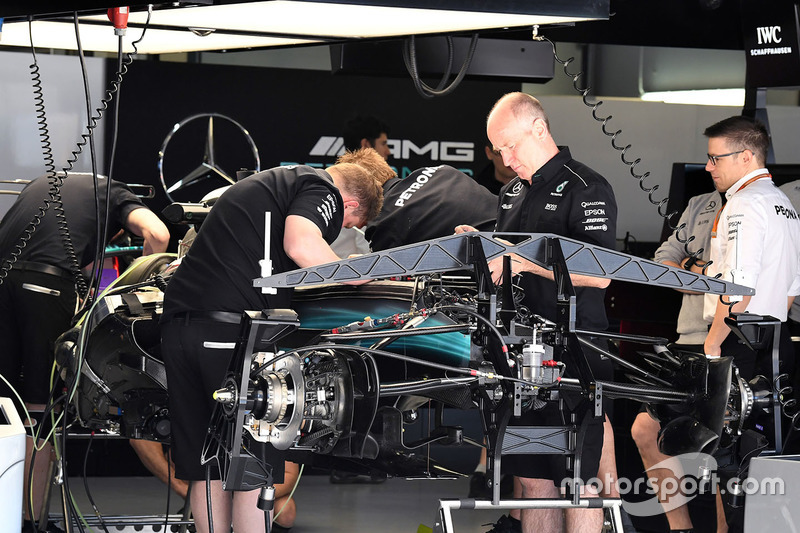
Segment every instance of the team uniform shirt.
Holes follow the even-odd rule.
[[[61,198],[70,236],[80,267],[88,266],[94,259],[97,243],[97,222],[95,204],[95,192],[92,175],[84,173],[69,173],[64,180],[61,190]],[[15,249],[23,232],[50,197],[50,180],[44,175],[28,183],[0,223],[0,258],[7,259]],[[19,255],[18,260],[41,263],[62,268],[70,272],[71,267],[58,226],[57,211],[52,203]],[[139,198],[123,183],[111,180],[109,215],[107,235],[113,236],[122,228],[132,210],[145,207]],[[101,213],[105,213],[108,178],[99,177],[97,194],[100,199]]]
[[[456,225],[468,224],[482,231],[490,231],[494,227],[497,201],[497,197],[465,174],[450,166],[441,166],[419,168],[404,179],[392,178],[384,184],[384,205],[378,217],[367,226],[366,235],[373,251],[377,251],[454,234]]]
[[[551,233],[615,250],[617,207],[612,187],[600,174],[572,158],[568,148],[564,147],[533,175],[531,185],[517,176],[501,190],[497,215],[497,232]],[[554,281],[524,271],[520,283],[525,293],[524,305],[534,313],[551,320],[556,320],[556,285]],[[576,287],[576,316],[578,328],[604,330],[608,327],[604,304],[604,289],[589,287]]]
[[[784,192],[791,202],[796,212],[800,213],[800,179],[784,184],[779,187],[782,192]],[[800,298],[796,298],[789,311],[789,317],[792,321],[800,323]]]
[[[759,169],[738,180],[726,193],[728,201],[721,213],[716,225],[716,236],[712,234],[710,275],[721,274],[724,280],[755,288],[755,293],[747,307],[747,312],[772,316],[783,322],[787,320],[787,297],[800,294],[800,221],[789,199],[774,184],[766,169]],[[705,295],[704,318],[710,322],[713,318],[718,300],[718,295]]]
[[[677,228],[686,225],[684,229],[677,230],[656,250],[654,258],[656,262],[662,263],[669,261],[679,264],[688,256],[687,247],[689,253],[698,253],[697,258],[707,263],[710,257],[711,229],[717,214],[723,206],[722,195],[718,192],[715,191],[692,197],[681,216]],[[682,294],[682,301],[677,323],[678,344],[689,345],[703,345],[708,331],[708,324],[703,317],[704,296],[700,294]],[[693,237],[690,243],[681,242],[678,237],[684,241]]]
[[[305,166],[274,168],[248,177],[232,186],[217,200],[200,229],[192,246],[170,281],[165,296],[163,322],[174,314],[190,311],[223,311],[234,312],[290,307],[291,289],[279,289],[277,295],[262,294],[261,290],[253,287],[253,279],[261,277],[260,260],[264,259],[265,235],[265,212],[271,213],[270,252],[273,274],[294,270],[297,266],[284,251],[283,242],[286,217],[293,215],[301,216],[313,222],[320,230],[326,242],[332,243],[341,229],[344,215],[343,200],[330,175],[323,170]]]
[[[50,376],[53,364],[54,342],[69,326],[75,312],[77,298],[72,260],[68,257],[58,223],[61,218],[52,203],[28,240],[0,286],[0,337],[2,344],[0,351],[0,373],[7,378],[26,402],[45,404],[50,396]],[[84,267],[94,260],[98,239],[94,179],[86,173],[68,173],[61,188],[61,198],[71,241],[79,267]],[[0,259],[5,260],[18,250],[21,236],[50,197],[50,181],[46,175],[35,179],[25,187],[0,223]],[[123,225],[131,211],[145,206],[124,184],[111,180],[108,235],[113,236]],[[98,178],[98,193],[104,217],[109,179]],[[62,272],[49,273],[29,269],[33,266],[56,267]],[[0,396],[14,397],[3,382],[0,386]]]

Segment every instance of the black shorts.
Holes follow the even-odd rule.
[[[66,275],[61,276],[27,270],[12,268],[0,288],[0,337],[2,344],[0,359],[0,372],[19,393],[25,403],[46,404],[50,395],[50,378],[54,360],[54,341],[70,327],[70,322],[74,315],[77,297],[73,280]],[[15,397],[7,388],[4,382],[0,382],[0,396]]]
[[[167,374],[173,454],[177,478],[189,481],[198,481],[206,479],[206,466],[201,463],[202,449],[216,402],[212,398],[212,393],[222,386],[233,352],[233,348],[215,347],[234,343],[239,336],[240,324],[221,323],[203,319],[187,321],[181,320],[168,321],[161,324],[162,344],[162,356],[165,362]],[[269,444],[263,444],[267,461],[272,465],[274,483],[282,483],[285,452],[277,450]],[[211,461],[211,479],[220,479],[220,474],[216,464]]]
[[[551,479],[558,487],[567,476],[567,455],[541,454],[532,455],[526,454],[503,455],[501,462],[503,472],[522,477],[540,479]],[[581,454],[580,478],[584,480],[597,476],[604,438],[604,417],[596,418],[590,417],[587,422]],[[508,425],[543,426],[560,426],[569,421],[569,414],[563,412],[553,403],[540,410],[528,412],[517,419],[513,419]],[[610,360],[594,351],[583,347],[595,380],[608,381],[613,380],[613,366]],[[586,409],[580,408],[576,411],[577,417],[576,422],[580,428]],[[576,377],[574,370],[568,367],[564,377]],[[593,344],[603,346],[604,340],[592,339]],[[604,409],[609,400],[604,400]]]

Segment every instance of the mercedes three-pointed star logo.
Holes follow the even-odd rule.
[[[170,201],[175,202],[176,200],[172,195],[178,191],[188,188],[201,182],[210,179],[221,181],[220,185],[236,183],[236,173],[228,171],[218,164],[215,155],[214,128],[214,118],[221,119],[229,122],[239,130],[248,144],[254,160],[254,164],[251,170],[260,171],[260,160],[258,150],[248,131],[239,123],[230,117],[217,113],[203,113],[190,116],[175,125],[165,138],[159,151],[158,166],[160,179],[166,194]],[[178,131],[189,123],[202,118],[208,118],[208,123],[203,158],[201,163],[195,168],[176,180],[168,178],[165,174],[165,158],[168,146]],[[237,169],[243,167],[239,165]]]

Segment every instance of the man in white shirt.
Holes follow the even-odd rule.
[[[792,349],[786,322],[789,309],[796,295],[800,294],[800,220],[789,199],[774,183],[765,165],[770,136],[760,122],[744,117],[736,116],[721,121],[707,128],[704,133],[708,140],[708,162],[706,166],[718,189],[726,191],[727,202],[712,228],[710,276],[720,274],[724,280],[755,288],[755,293],[729,305],[716,296],[706,294],[704,304],[704,319],[712,323],[703,347],[707,357],[732,356],[741,376],[748,380],[755,374],[771,375],[771,349],[753,351],[743,347],[724,321],[730,312],[772,316],[781,321],[781,338],[774,341],[780,343],[781,372],[791,373],[793,365]],[[727,531],[724,515],[718,513],[718,531]]]
[[[726,190],[727,202],[712,230],[710,275],[720,274],[725,280],[755,288],[756,293],[728,306],[715,296],[707,295],[704,304],[704,318],[712,323],[703,347],[708,356],[726,355],[722,345],[730,336],[731,331],[724,321],[730,312],[770,315],[785,323],[788,311],[796,295],[800,294],[800,220],[787,196],[775,186],[765,165],[769,137],[764,125],[745,117],[736,116],[721,121],[707,128],[704,133],[708,138],[708,162],[706,167],[719,189]],[[756,367],[747,368],[747,361],[736,361],[742,375],[749,378]],[[751,364],[761,367],[754,354]]]

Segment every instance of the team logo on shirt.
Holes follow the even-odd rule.
[[[438,166],[436,167],[427,167],[417,176],[415,180],[400,196],[400,198],[395,201],[395,206],[400,207],[404,205],[406,200],[410,200],[414,193],[425,185],[433,175],[437,171],[442,167]]]
[[[584,226],[584,231],[604,231],[604,232],[608,230],[608,228],[606,224],[601,224],[603,225],[588,225]]]
[[[568,180],[567,180],[558,185],[555,189],[555,190],[550,193],[550,196],[560,197],[564,195],[561,194],[565,187],[569,182]]]
[[[796,220],[798,218],[796,212],[792,209],[790,209],[780,205],[775,205],[774,207],[777,215],[783,215],[787,218]]]
[[[518,182],[514,184],[512,188],[508,191],[505,192],[505,196],[512,197],[518,196],[522,190],[523,186],[522,182],[518,180]]]
[[[708,204],[704,209],[704,211],[713,211],[716,207],[717,203],[715,200],[711,200]]]
[[[545,210],[552,211],[556,211],[557,207],[558,207],[557,204],[547,203],[544,208]]]
[[[323,200],[322,204],[317,207],[318,212],[321,214],[326,227],[330,225],[333,215],[336,211],[336,203],[332,194],[328,194],[326,198]]]

